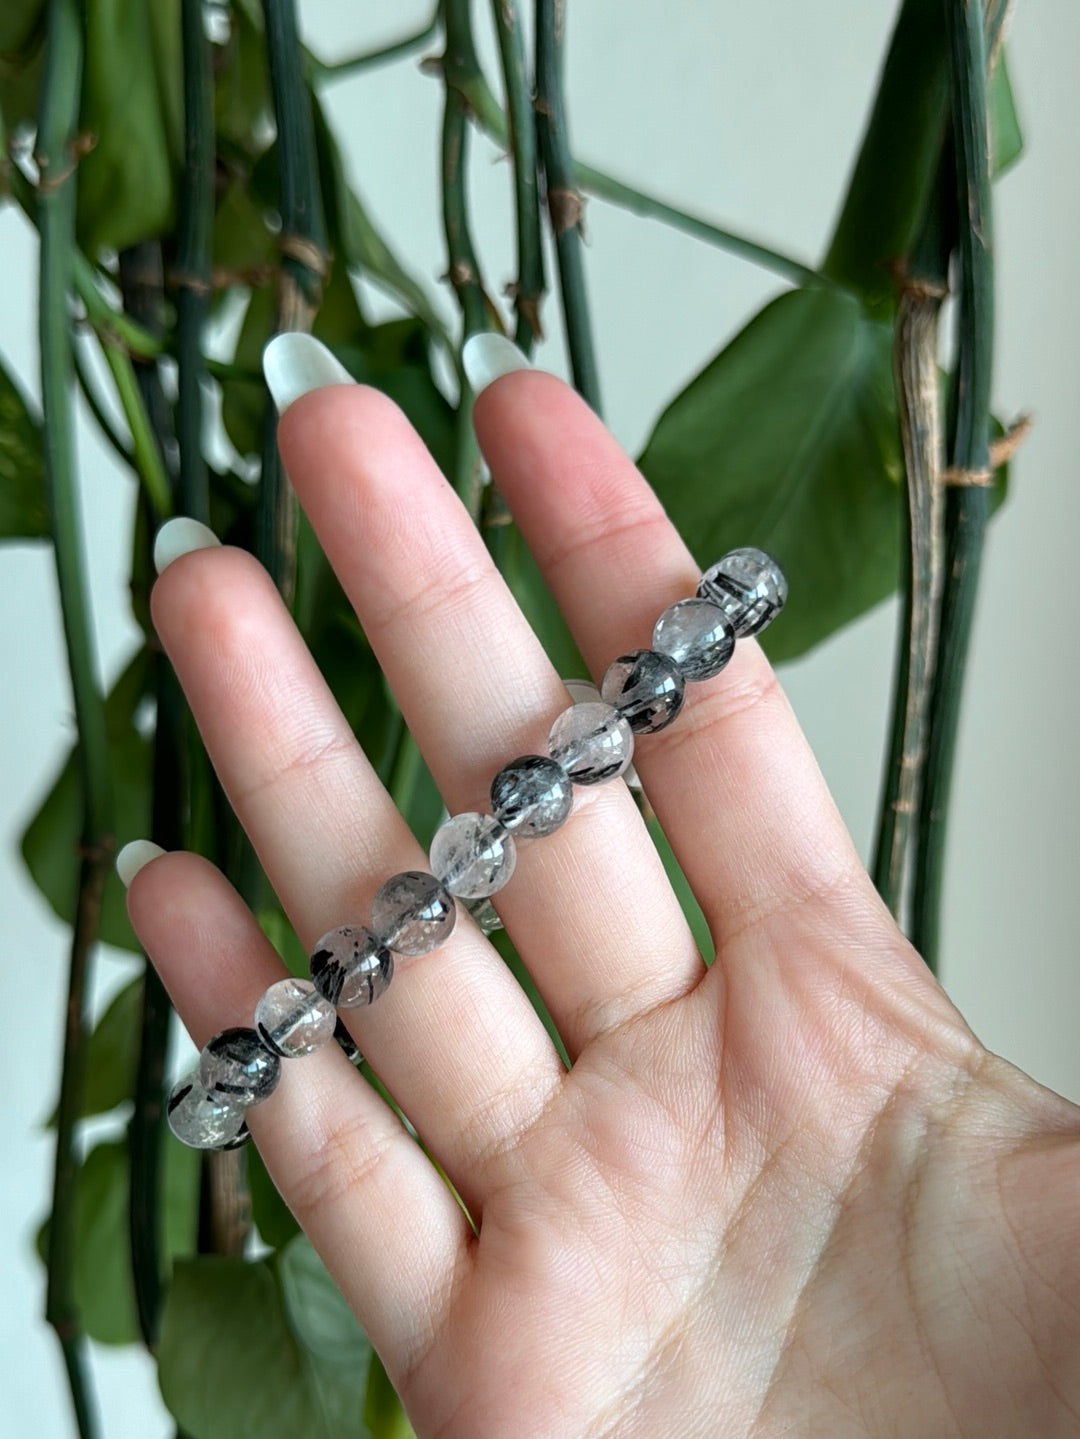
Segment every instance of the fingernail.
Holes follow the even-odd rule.
[[[163,848],[149,840],[138,839],[125,844],[116,856],[115,865],[116,871],[125,888],[129,888],[137,873],[153,860],[165,853]]]
[[[264,349],[262,362],[265,377],[279,414],[283,414],[289,406],[306,393],[328,386],[355,383],[354,379],[326,346],[312,336],[302,332],[287,332],[275,336]]]
[[[532,369],[530,362],[517,346],[505,336],[492,332],[473,335],[464,344],[462,354],[462,361],[468,382],[477,395],[497,379],[514,371]]]
[[[175,560],[192,551],[220,546],[220,540],[205,524],[187,517],[176,517],[166,522],[159,530],[155,538],[153,552],[154,565],[159,575]]]

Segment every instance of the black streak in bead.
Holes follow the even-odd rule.
[[[310,956],[310,971],[311,977],[320,993],[333,1005],[337,1005],[344,984],[345,976],[343,968],[335,958],[333,952],[327,949],[318,949]]]

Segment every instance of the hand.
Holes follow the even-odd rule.
[[[486,940],[465,920],[442,950],[401,963],[391,988],[372,1008],[348,1012],[358,1043],[461,1195],[477,1232],[420,1148],[334,1047],[294,1064],[249,1122],[269,1169],[377,1348],[421,1439],[552,1439],[775,1435],[1048,1436],[1080,1432],[1080,1112],[982,1049],[878,901],[762,652],[743,640],[728,669],[694,689],[677,723],[641,741],[634,762],[712,930],[718,961],[706,971],[629,792],[620,782],[579,794],[571,820],[553,836],[518,845],[518,866],[498,908],[566,1043],[574,1067],[567,1073],[532,1007]],[[489,778],[511,757],[538,749],[567,696],[457,499],[396,407],[372,389],[335,386],[304,395],[283,416],[279,438],[288,472],[452,811],[485,807]],[[354,739],[267,577],[245,553],[214,547],[170,563],[153,593],[154,616],[227,793],[305,946],[334,925],[365,918],[373,891],[391,873],[426,863]],[[487,460],[594,673],[649,637],[655,616],[696,587],[697,567],[636,470],[586,407],[555,378],[527,371],[498,378],[478,399],[474,419]],[[129,889],[132,919],[197,1043],[249,1015],[283,968],[234,891],[203,859],[170,853],[142,868]]]

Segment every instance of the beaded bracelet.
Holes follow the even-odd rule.
[[[268,987],[255,1008],[254,1027],[233,1027],[216,1034],[203,1048],[197,1069],[176,1084],[166,1106],[172,1132],[187,1145],[204,1149],[235,1149],[250,1139],[244,1111],[270,1097],[280,1080],[281,1060],[310,1054],[335,1038],[353,1059],[359,1054],[337,1012],[372,1005],[391,983],[396,956],[415,956],[434,950],[450,936],[456,922],[456,900],[463,903],[485,930],[499,923],[488,899],[507,884],[515,868],[516,842],[552,834],[570,817],[574,785],[596,785],[622,776],[631,764],[635,735],[653,733],[671,724],[683,706],[686,683],[711,679],[728,664],[737,638],[759,634],[784,607],[788,586],[777,564],[759,549],[743,548],[730,552],[703,574],[695,596],[666,608],[653,629],[652,648],[621,655],[610,664],[600,687],[600,699],[575,703],[556,718],[550,730],[547,755],[526,755],[512,760],[497,773],[490,787],[491,813],[463,813],[448,818],[436,832],[430,848],[430,872],[407,871],[388,878],[373,898],[369,925],[345,924],[324,934],[310,954],[310,980],[285,978]]]

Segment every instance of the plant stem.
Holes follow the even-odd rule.
[[[110,417],[105,410],[99,397],[85,361],[76,345],[73,349],[73,357],[77,383],[84,400],[102,435],[113,450],[120,461],[130,467],[134,468],[135,463],[132,451],[128,444],[122,437]]]
[[[515,343],[526,355],[530,354],[535,340],[542,338],[539,310],[545,287],[538,188],[536,120],[526,67],[521,0],[492,0],[493,16],[498,40],[509,121],[509,145],[513,163],[517,236],[517,278],[513,291],[516,319]]]
[[[143,1342],[152,1352],[157,1342],[164,1269],[161,1168],[163,1133],[162,1093],[170,1007],[163,987],[149,958],[144,955],[139,1034],[132,1098],[133,1111],[128,1133],[128,1238],[136,1312]],[[99,337],[133,435],[139,471],[158,475],[155,488],[144,484],[142,522],[136,526],[136,540],[143,547],[135,561],[134,573],[144,577],[151,573],[150,540],[162,520],[173,512],[176,478],[165,460],[172,451],[173,414],[162,385],[156,358],[130,355],[111,330],[103,327]],[[163,333],[164,267],[160,242],[148,239],[124,250],[118,258],[122,313],[154,336]],[[154,654],[152,671],[157,709],[154,745],[155,765],[151,838],[168,850],[183,847],[174,826],[162,825],[157,767],[161,733],[168,720],[160,678],[169,665],[163,654]]]
[[[581,160],[574,163],[574,174],[578,185],[587,192],[638,215],[653,218],[685,233],[761,266],[792,282],[802,284],[831,284],[836,283],[823,273],[794,258],[741,234],[678,208]],[[504,147],[509,146],[509,129],[505,115],[481,71],[464,82],[464,93],[478,124],[489,137]]]
[[[205,29],[204,0],[180,0],[183,58],[185,159],[180,198],[180,230],[173,283],[176,288],[178,383],[177,404],[177,436],[180,458],[179,512],[206,524],[209,518],[209,490],[207,470],[202,450],[203,388],[205,373],[202,348],[211,292],[211,243],[213,216],[215,144],[210,46]]]
[[[898,647],[891,738],[872,874],[875,884],[897,921],[903,925],[908,877],[925,767],[929,705],[936,662],[944,557],[941,420],[939,400],[938,323],[945,285],[915,280],[904,291],[897,310],[894,335],[894,373],[905,462],[908,536],[902,587],[904,598]]]
[[[959,274],[957,388],[956,417],[950,468],[969,482],[950,489],[945,500],[946,578],[942,601],[939,662],[932,694],[926,777],[920,810],[922,840],[916,860],[912,938],[933,969],[938,953],[946,824],[960,704],[989,499],[989,402],[993,345],[993,270],[991,252],[991,194],[988,153],[987,50],[980,0],[946,0],[945,10],[949,57],[952,128],[956,160]]]
[[[833,284],[829,277],[800,261],[747,237],[677,208],[583,162],[578,162],[575,167],[576,180],[585,191],[639,215],[657,219],[674,228],[770,270],[794,284]]]
[[[311,96],[305,81],[293,0],[262,0],[278,144],[282,226],[280,245],[282,254],[275,331],[309,331],[320,304],[327,267],[325,222],[320,190]],[[262,473],[256,519],[256,550],[288,604],[294,592],[298,520],[295,496],[281,464],[276,441],[276,419],[268,401],[262,451]]]
[[[317,81],[329,81],[350,77],[410,54],[433,38],[437,32],[439,12],[437,5],[430,18],[423,27],[387,45],[333,62],[324,62],[310,55],[309,62],[313,78]]]
[[[161,523],[173,513],[173,504],[169,480],[158,441],[153,431],[144,398],[141,393],[134,365],[127,351],[110,337],[102,337],[102,352],[111,373],[119,402],[122,408],[131,433],[133,452],[128,458],[141,482],[157,524]]]
[[[599,380],[588,305],[584,266],[582,222],[584,205],[570,149],[563,83],[563,44],[567,0],[536,0],[536,110],[541,153],[545,175],[548,209],[555,240],[561,299],[574,384],[595,412],[601,413]]]
[[[462,85],[480,70],[471,31],[470,0],[444,0],[445,51],[443,61],[445,92],[441,145],[441,179],[443,220],[448,254],[448,273],[463,315],[463,340],[488,328],[489,305],[480,277],[479,264],[472,239],[467,200],[468,108]],[[459,345],[454,355],[460,384],[453,483],[474,520],[478,520],[482,495],[480,457],[472,422],[473,396],[464,371]]]
[[[58,1112],[52,1211],[49,1233],[46,1315],[61,1344],[79,1433],[86,1439],[97,1431],[85,1369],[85,1343],[72,1285],[78,1168],[74,1139],[82,1102],[86,1029],[86,994],[92,950],[99,924],[102,889],[112,847],[110,774],[103,699],[97,679],[78,510],[73,401],[73,361],[68,306],[74,248],[75,172],[71,143],[75,132],[82,63],[82,30],[79,0],[48,0],[47,45],[37,134],[39,174],[37,221],[41,243],[40,264],[39,330],[44,451],[49,505],[66,646],[79,739],[78,768],[83,813],[78,893],[71,947],[63,1061]]]

